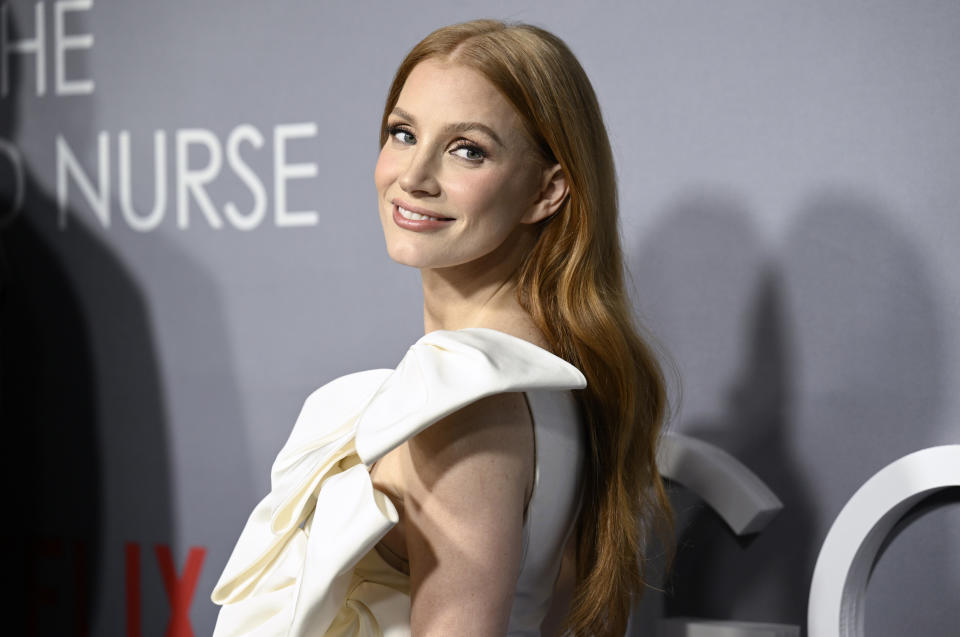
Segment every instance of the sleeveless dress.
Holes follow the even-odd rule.
[[[221,607],[213,637],[398,637],[410,635],[409,578],[382,559],[374,547],[399,518],[390,498],[373,487],[368,468],[386,453],[442,418],[483,397],[504,392],[525,392],[533,421],[536,452],[534,487],[524,518],[522,563],[510,618],[508,636],[535,636],[548,609],[563,549],[578,513],[583,456],[580,420],[571,390],[587,385],[580,371],[555,355],[524,340],[485,327],[428,333],[413,344],[395,369],[370,370],[341,377],[314,391],[306,400],[292,432],[272,466],[270,493],[254,508],[210,598]]]

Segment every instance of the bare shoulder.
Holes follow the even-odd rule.
[[[524,456],[522,449],[518,449],[517,445],[532,437],[531,427],[532,423],[526,401],[522,393],[516,392],[493,395],[477,400],[435,423],[410,440],[410,449],[415,461],[420,467],[441,470],[449,469],[449,465],[470,456],[481,455]]]
[[[482,514],[478,505],[486,503],[496,508],[520,505],[521,512],[528,501],[533,481],[535,445],[531,416],[524,395],[517,392],[498,394],[475,401],[427,428],[409,441],[408,445],[413,475],[408,476],[407,490],[412,494],[439,500],[440,505],[457,506],[459,502],[470,507],[470,515]]]

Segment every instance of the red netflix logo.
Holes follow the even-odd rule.
[[[91,570],[91,557],[87,541],[55,538],[28,539],[23,554],[27,577],[25,617],[26,624],[20,624],[28,637],[51,634],[87,637],[91,634],[91,605],[102,576]],[[119,618],[120,608],[112,608],[107,623],[125,621],[125,637],[144,637],[144,619],[148,621],[149,634],[157,634],[155,622],[166,620],[164,637],[196,637],[189,617],[206,554],[206,547],[191,547],[179,572],[169,544],[156,544],[151,551],[142,549],[140,543],[129,542],[124,545],[123,565],[124,615]],[[159,572],[167,604],[158,599],[147,598],[148,617],[144,618],[144,577],[150,595],[155,595],[160,583],[154,580]],[[157,567],[143,561],[152,553]],[[170,606],[169,615],[165,615],[166,605]],[[110,588],[122,582],[108,583]]]

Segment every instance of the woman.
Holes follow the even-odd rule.
[[[642,550],[655,527],[667,520],[668,506],[656,468],[655,451],[664,412],[664,384],[655,357],[633,327],[623,281],[612,154],[592,87],[572,53],[557,37],[536,27],[480,20],[438,29],[417,45],[398,68],[384,111],[375,180],[387,249],[393,260],[421,269],[426,333],[394,370],[377,370],[343,377],[312,394],[273,469],[273,490],[253,512],[212,598],[223,606],[216,634],[437,635],[561,634],[623,635],[633,598],[642,592]]]

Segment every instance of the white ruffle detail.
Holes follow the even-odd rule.
[[[213,637],[368,637],[399,637],[409,634],[409,598],[395,587],[358,577],[354,569],[398,520],[397,511],[387,497],[373,487],[368,469],[376,460],[438,420],[483,397],[498,393],[539,389],[579,389],[586,385],[583,375],[569,363],[528,342],[495,330],[471,328],[427,333],[411,347],[395,370],[372,370],[343,376],[314,391],[307,399],[290,436],[272,466],[270,493],[255,507],[212,594],[213,602],[222,605]]]

